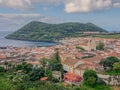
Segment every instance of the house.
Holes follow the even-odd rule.
[[[33,67],[41,67],[40,62],[38,61],[27,61],[27,63],[33,65]]]
[[[60,81],[63,79],[61,77],[62,75],[60,71],[52,71],[52,76]]]
[[[82,81],[82,77],[76,74],[68,72],[68,73],[65,74],[64,79],[65,82],[70,84],[79,85]]]
[[[93,62],[89,61],[89,59],[91,60],[93,58],[88,58],[88,59],[76,60],[78,59],[71,60],[73,59],[66,60],[63,65],[64,70],[67,72],[74,73],[78,75],[83,76],[84,71],[88,69],[90,69],[95,70],[96,68]],[[93,59],[94,61],[94,58]]]
[[[63,65],[64,70],[68,72],[74,73],[74,69],[81,64],[83,63],[76,59],[71,60],[73,59],[69,59],[65,61]]]

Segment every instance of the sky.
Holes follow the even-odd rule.
[[[87,23],[90,22],[95,24],[109,31],[120,31],[120,0],[0,0],[0,31],[15,31],[22,27],[26,24],[32,21],[39,21],[49,23],[54,23],[73,22]]]

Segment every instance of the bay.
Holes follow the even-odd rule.
[[[7,39],[4,37],[11,33],[13,32],[11,31],[0,31],[0,47],[5,47],[9,46],[18,47],[34,47],[38,46],[36,47],[45,46],[52,46],[57,44],[58,43],[46,42],[41,42],[27,41],[15,40]]]

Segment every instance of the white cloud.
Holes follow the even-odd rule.
[[[24,25],[32,21],[37,21],[51,23],[55,23],[62,22],[62,19],[56,17],[46,16],[39,14],[0,14],[0,29],[3,30],[13,30],[11,31],[17,30],[23,26]]]
[[[0,0],[0,6],[2,7],[6,7],[16,9],[26,10],[30,8],[31,8],[32,5],[31,0]]]
[[[34,3],[46,3],[51,4],[60,3],[65,1],[67,0],[30,0]]]
[[[113,6],[117,8],[120,8],[120,2],[116,2],[118,3],[114,3]]]
[[[115,8],[119,8],[120,6],[120,0],[0,0],[0,6],[5,7],[11,8],[15,9],[28,10],[34,7],[35,4],[48,4],[46,5],[50,4],[55,5],[59,5],[60,3],[64,4],[65,8],[65,11],[68,13],[78,13],[89,12],[99,10],[107,9],[117,7]]]
[[[112,1],[110,0],[70,0],[72,1],[68,1],[65,6],[65,11],[68,13],[81,12],[88,12],[96,10],[104,9],[108,8],[112,6]]]

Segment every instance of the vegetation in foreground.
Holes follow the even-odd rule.
[[[29,75],[24,74],[21,76],[20,77],[15,75],[14,77],[13,72],[8,72],[6,73],[1,73],[0,76],[0,90],[111,90],[111,88],[110,87],[103,84],[98,83],[90,82],[92,80],[87,80],[87,82],[85,82],[78,86],[70,85],[64,86],[64,83],[63,82],[59,82],[55,80],[51,81],[52,80],[48,80],[44,82],[42,82],[38,79],[39,80],[31,81],[28,76]],[[11,77],[12,75],[14,79],[11,79]]]
[[[60,71],[61,73],[61,78],[63,78],[63,69],[61,64],[59,60],[60,59],[57,51],[56,49],[56,54],[49,60],[45,58],[40,59],[40,64],[41,62],[42,67],[37,67],[39,66],[34,67],[30,64],[28,64],[25,62],[24,62],[21,64],[19,64],[15,67],[6,62],[5,61],[5,65],[6,69],[5,69],[2,67],[0,67],[0,90],[110,90],[112,89],[108,86],[106,86],[104,82],[98,78],[98,77],[95,71],[91,70],[86,70],[83,76],[84,80],[79,86],[69,85],[65,86],[64,83],[64,81],[61,81],[57,79],[52,76],[52,71]],[[39,79],[44,77],[48,77],[48,79],[44,81],[42,81]]]

